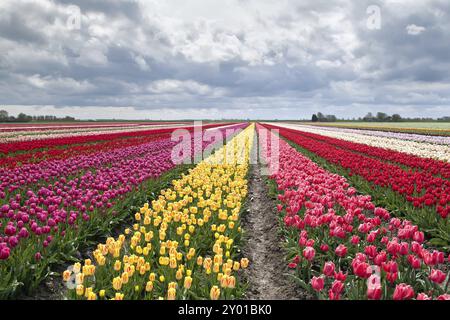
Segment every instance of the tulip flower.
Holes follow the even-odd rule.
[[[414,291],[412,287],[403,283],[397,285],[394,292],[393,297],[394,300],[408,300],[413,298],[414,296]]]
[[[344,288],[344,283],[338,280],[334,280],[332,284],[331,290],[337,295],[341,294]]]
[[[432,269],[429,276],[429,279],[434,282],[438,284],[442,284],[445,280],[447,276],[445,273],[440,270],[434,269]]]
[[[10,254],[10,248],[6,247],[4,247],[0,249],[0,260],[7,260],[9,258]]]
[[[431,298],[427,295],[424,293],[420,293],[418,294],[416,299],[419,300],[431,300]]]
[[[347,253],[347,249],[345,245],[341,244],[335,249],[336,256],[337,254],[340,257],[344,257]]]
[[[321,277],[316,277],[314,276],[311,280],[311,285],[314,290],[319,292],[319,291],[323,290],[324,286],[324,279]]]
[[[311,262],[314,258],[315,256],[315,252],[314,248],[310,247],[306,247],[303,251],[303,257],[309,261]]]
[[[210,299],[213,300],[218,300],[220,296],[220,288],[216,287],[218,286],[213,286],[210,291]]]
[[[323,274],[324,274],[329,277],[334,275],[335,270],[335,266],[333,262],[326,262],[323,268]]]

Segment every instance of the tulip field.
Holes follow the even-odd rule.
[[[261,288],[282,286],[281,282],[271,285],[267,273],[252,266],[252,248],[248,240],[257,235],[247,217],[259,217],[250,204],[257,197],[274,215],[274,228],[264,231],[279,235],[276,241],[282,258],[272,258],[265,250],[276,245],[266,238],[257,239],[261,263],[270,266],[274,278],[282,278],[303,293],[299,298],[341,300],[450,300],[450,137],[442,135],[424,135],[416,132],[307,125],[278,122],[220,122],[207,124],[199,128],[190,122],[130,123],[88,123],[57,125],[0,125],[0,299],[16,299],[37,296],[45,282],[52,279],[60,284],[57,299],[106,300],[246,299],[250,291],[257,298]],[[177,144],[172,134],[179,129],[192,134],[188,144],[200,147],[182,157],[190,161],[211,148],[215,151],[194,163],[173,161],[173,151]],[[227,139],[225,144],[202,138],[211,131]],[[256,181],[253,173],[264,165],[268,166],[270,174]],[[264,194],[257,194],[249,185],[264,184]]]

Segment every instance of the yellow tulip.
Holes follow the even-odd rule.
[[[116,293],[115,296],[115,298],[113,299],[118,300],[123,300],[124,298],[124,294],[118,293]]]
[[[85,289],[85,293],[84,294],[87,299],[91,293],[92,293],[93,289],[92,287],[88,287]]]
[[[67,282],[68,280],[69,282],[72,272],[69,270],[67,270],[63,272],[63,280]]]
[[[178,269],[176,273],[176,278],[177,280],[181,280],[183,276],[182,270],[180,269]]]
[[[73,267],[73,271],[75,274],[80,273],[81,268],[81,264],[77,262],[78,263],[75,263]]]
[[[186,289],[190,289],[192,284],[192,278],[190,276],[186,276],[184,280],[184,288]]]
[[[153,281],[148,281],[146,284],[146,291],[149,292],[153,290]]]
[[[169,288],[168,291],[167,299],[170,300],[175,300],[176,296],[176,289],[174,288]]]
[[[97,296],[94,292],[90,292],[90,293],[87,298],[87,299],[91,301],[96,300],[97,300]]]
[[[210,296],[211,300],[218,300],[220,296],[220,290],[217,286],[213,286],[210,291]]]
[[[84,274],[82,273],[77,273],[76,276],[75,280],[76,284],[82,284],[84,281]]]
[[[235,288],[236,280],[234,276],[230,276],[228,277],[227,278],[227,287],[230,288]]]
[[[113,280],[113,288],[116,290],[121,290],[122,286],[122,282],[123,283],[121,278],[119,277],[115,277]]]
[[[82,284],[78,284],[76,287],[76,293],[78,296],[82,296],[84,293],[84,286]]]
[[[242,258],[240,262],[242,268],[244,269],[248,267],[249,261],[247,258]]]

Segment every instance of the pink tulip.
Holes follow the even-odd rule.
[[[403,283],[397,285],[394,292],[393,297],[394,300],[408,300],[413,298],[414,296],[414,291],[412,287]]]
[[[316,277],[314,276],[311,281],[311,284],[313,288],[315,291],[319,291],[323,290],[324,286],[324,279],[321,277]]]
[[[347,253],[347,249],[345,245],[341,244],[335,249],[336,256],[337,254],[340,257],[344,257]]]
[[[0,249],[0,260],[5,260],[9,258],[10,256],[10,248],[6,247],[4,247]]]
[[[314,258],[315,256],[315,252],[314,248],[310,247],[306,247],[303,251],[303,255],[305,259],[311,262]]]
[[[432,269],[429,276],[429,279],[434,282],[438,284],[442,284],[445,280],[446,278],[446,274],[440,270],[434,269]]]
[[[323,274],[324,274],[329,277],[334,275],[335,270],[335,266],[333,262],[326,262],[323,268]]]
[[[431,298],[429,296],[424,293],[419,293],[417,296],[416,300],[431,300]]]

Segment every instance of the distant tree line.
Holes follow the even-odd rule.
[[[67,116],[62,118],[59,118],[55,116],[50,115],[36,116],[27,115],[23,113],[19,113],[17,117],[8,114],[8,112],[4,110],[0,110],[0,122],[22,122],[43,121],[49,122],[58,121],[75,121],[75,119],[76,118]]]
[[[406,121],[404,122],[410,121],[414,122],[427,121],[436,121],[435,119],[431,118],[424,117],[420,118],[404,118],[400,116],[402,115],[396,114],[389,115],[382,112],[378,112],[374,115],[370,111],[366,116],[357,118],[347,119],[339,119],[334,115],[325,115],[320,112],[317,113],[312,115],[312,122],[324,122],[347,121],[353,121],[376,122],[399,122]],[[450,117],[444,117],[436,119],[438,121],[442,121],[446,122],[450,121]]]
[[[313,122],[334,122],[338,120],[336,116],[334,115],[325,115],[320,112],[316,113],[318,114],[313,114],[312,119]]]

